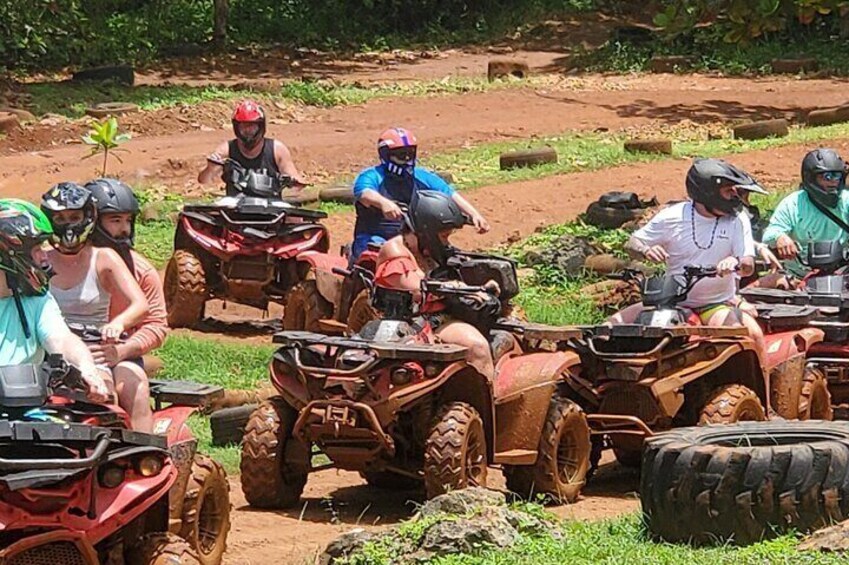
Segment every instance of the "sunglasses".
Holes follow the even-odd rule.
[[[408,147],[403,148],[394,149],[390,151],[389,156],[392,161],[401,164],[406,164],[416,160],[416,148]]]
[[[834,171],[822,173],[822,178],[827,181],[840,181],[843,177],[843,173]]]

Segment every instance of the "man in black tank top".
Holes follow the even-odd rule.
[[[247,169],[259,170],[264,169],[273,174],[284,174],[289,176],[299,184],[306,184],[304,180],[295,166],[289,149],[280,141],[265,138],[266,124],[264,110],[255,102],[248,100],[240,103],[233,114],[232,121],[235,138],[229,141],[222,142],[210,156],[205,168],[199,173],[198,181],[204,184],[217,182],[224,179],[224,167],[212,161],[221,161],[225,157],[232,159]]]

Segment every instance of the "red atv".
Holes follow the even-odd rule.
[[[180,214],[174,240],[174,253],[166,268],[164,287],[169,323],[172,327],[190,327],[202,320],[206,301],[213,299],[228,300],[265,310],[271,300],[285,305],[287,295],[291,289],[309,277],[314,256],[324,256],[329,248],[329,238],[326,228],[317,221],[326,217],[326,213],[296,207],[280,197],[282,186],[294,186],[292,179],[284,175],[271,176],[262,171],[246,170],[232,160],[221,162],[232,176],[232,184],[238,191],[237,196],[228,196],[210,204],[185,205]]]
[[[510,488],[521,495],[547,494],[558,500],[571,501],[578,497],[589,465],[590,437],[582,409],[558,393],[565,373],[578,370],[578,357],[575,353],[540,351],[539,342],[578,336],[575,330],[516,324],[498,324],[490,336],[497,377],[490,381],[465,362],[465,348],[456,345],[432,343],[428,323],[413,314],[411,293],[376,287],[373,302],[386,318],[368,323],[358,335],[350,338],[326,336],[308,332],[282,332],[274,337],[280,346],[271,363],[271,380],[280,395],[263,402],[250,417],[243,440],[241,470],[242,489],[249,503],[258,507],[289,507],[297,504],[309,474],[328,466],[359,471],[371,485],[387,488],[407,488],[423,484],[429,498],[449,490],[486,484],[488,465],[502,464]],[[423,291],[443,296],[466,292],[481,292],[481,286],[461,289],[430,281]],[[312,465],[314,449],[326,455],[331,462],[321,467]]]
[[[594,458],[599,457],[602,447],[612,447],[619,462],[631,466],[639,466],[643,439],[659,431],[681,426],[728,423],[744,420],[765,420],[771,413],[789,419],[830,419],[827,387],[823,374],[806,363],[805,355],[823,339],[823,331],[803,327],[811,313],[803,309],[786,310],[783,315],[761,319],[766,335],[766,356],[761,358],[746,328],[704,326],[692,312],[678,306],[700,278],[716,276],[716,267],[688,266],[682,274],[647,278],[635,271],[627,271],[622,278],[639,281],[644,308],[634,324],[606,325],[584,328],[584,339],[570,342],[581,354],[583,370],[579,378],[571,378],[568,383],[586,411],[594,438]]]
[[[165,565],[171,563],[215,565],[220,564],[229,528],[229,486],[221,466],[196,452],[196,442],[185,423],[189,415],[223,392],[220,388],[194,384],[152,381],[149,388],[156,403],[155,435],[131,431],[126,413],[116,407],[90,404],[78,390],[81,384],[78,373],[56,356],[50,356],[42,366],[25,365],[0,368],[0,488],[0,564],[58,564]]]

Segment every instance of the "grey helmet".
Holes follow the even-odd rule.
[[[461,210],[452,197],[437,191],[428,190],[414,191],[409,207],[404,216],[404,225],[407,231],[415,233],[423,249],[441,266],[447,257],[447,246],[440,241],[439,233],[449,229],[458,229],[470,223],[469,219]]]
[[[845,188],[846,164],[836,151],[824,148],[811,151],[802,159],[801,174],[802,179],[801,188],[808,194],[810,198],[830,208],[836,207],[839,201],[841,191]],[[818,174],[829,173],[839,173],[841,177],[836,191],[830,191],[821,186],[817,179]]]
[[[724,199],[720,194],[720,188],[730,184],[741,190],[767,195],[767,191],[758,184],[751,175],[720,159],[706,158],[699,158],[694,161],[687,174],[686,181],[687,194],[694,201],[702,204],[712,211],[718,211],[724,214],[738,214],[743,208],[744,204],[740,198]]]

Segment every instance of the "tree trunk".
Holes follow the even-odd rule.
[[[227,26],[229,11],[229,0],[214,0],[214,19],[213,42],[216,47],[222,47],[225,45],[227,38]]]

